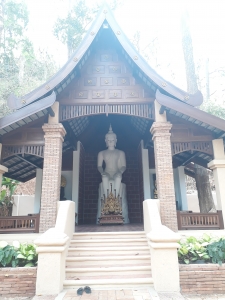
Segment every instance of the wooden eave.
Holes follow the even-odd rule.
[[[163,94],[158,91],[156,93],[156,100],[160,103],[162,107],[161,112],[165,110],[170,114],[175,115],[188,121],[194,124],[201,126],[206,129],[212,131],[216,139],[217,138],[224,138],[225,136],[225,120],[205,112],[199,109],[185,103],[176,100]]]
[[[12,95],[8,100],[8,106],[13,109],[20,109],[43,97],[48,93],[54,90],[57,94],[57,89],[64,81],[64,85],[69,84],[74,77],[73,73],[75,69],[79,69],[82,68],[83,64],[82,60],[85,55],[88,55],[88,50],[102,27],[103,23],[108,23],[114,34],[131,61],[133,66],[137,66],[139,69],[139,75],[143,81],[149,80],[154,82],[163,93],[168,94],[181,101],[185,101],[191,105],[197,106],[201,104],[203,99],[202,94],[199,92],[193,95],[190,95],[185,92],[164,79],[151,68],[148,64],[135,49],[134,47],[118,25],[108,6],[106,4],[100,11],[97,16],[82,42],[70,59],[68,61],[52,78],[42,85],[23,97],[19,99]]]
[[[56,99],[56,95],[53,91],[52,94],[49,96],[33,103],[15,112],[0,119],[0,136],[2,136],[7,133],[18,128],[27,124],[44,116],[44,115],[51,114],[50,110],[52,106]]]

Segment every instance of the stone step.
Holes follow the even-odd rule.
[[[135,255],[131,256],[125,255],[127,256],[122,255],[124,256],[107,256],[79,257],[67,257],[66,260],[66,267],[70,268],[73,267],[87,267],[91,266],[92,267],[97,266],[95,267],[104,266],[118,266],[125,265],[123,266],[134,265],[147,265],[149,266],[151,264],[150,255]]]
[[[73,235],[72,240],[78,240],[82,239],[86,240],[91,239],[89,240],[98,239],[139,239],[141,238],[146,239],[146,236],[144,231],[131,231],[125,232],[93,232],[75,233]]]
[[[151,277],[151,267],[149,266],[131,266],[125,267],[127,266],[117,267],[110,267],[100,266],[102,267],[76,268],[67,268],[66,271],[66,278],[69,279],[74,279],[77,277],[85,276],[89,277],[93,277],[93,278],[101,276],[111,276],[126,276],[124,277],[131,276],[136,277],[136,275],[141,275],[146,276],[144,275]]]
[[[125,288],[123,289],[135,287],[136,288],[153,287],[153,279],[150,277],[140,277],[126,278],[122,278],[116,277],[118,278],[108,279],[107,278],[101,279],[103,278],[95,279],[90,279],[70,280],[64,280],[64,289],[77,289],[78,287],[89,286],[93,289],[97,289],[108,290],[114,288]]]
[[[83,240],[85,239],[77,240],[71,240],[70,245],[70,247],[76,248],[79,247],[101,247],[108,246],[106,247],[129,246],[147,246],[148,244],[146,238],[126,239],[120,239],[116,238],[114,239],[91,239]]]
[[[75,247],[70,247],[68,250],[68,257],[75,256],[75,257],[80,256],[87,256],[91,257],[96,256],[112,256],[129,255],[127,256],[136,255],[149,255],[149,247],[147,246],[141,246],[135,247],[137,246],[122,247],[116,246],[118,247],[79,247],[73,248]]]

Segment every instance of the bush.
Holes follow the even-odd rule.
[[[4,241],[0,241],[0,267],[31,267],[36,265],[38,256],[37,257],[36,249],[35,245],[29,244],[21,244],[17,241],[13,242],[13,245],[8,245],[8,243]]]
[[[192,236],[181,240],[179,243],[180,247],[178,250],[178,257],[179,263],[186,263],[184,264],[194,263],[200,260],[204,263],[217,263],[220,265],[225,262],[225,238],[214,237],[204,234],[201,238],[197,238]]]
[[[225,239],[221,238],[219,240],[212,243],[207,246],[207,251],[211,259],[212,263],[219,263],[217,264],[222,265],[223,262],[225,262]]]

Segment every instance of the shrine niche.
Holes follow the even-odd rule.
[[[100,151],[98,154],[97,166],[102,178],[102,181],[99,186],[98,210],[97,217],[97,223],[103,224],[107,224],[108,219],[108,224],[117,223],[129,223],[128,212],[127,198],[126,189],[126,185],[122,181],[122,176],[126,169],[126,158],[124,152],[115,148],[117,143],[117,137],[113,130],[110,124],[109,132],[105,135],[105,139],[107,150]],[[103,163],[106,166],[103,169]]]

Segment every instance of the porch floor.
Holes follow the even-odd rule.
[[[76,225],[75,228],[75,232],[110,232],[129,231],[144,231],[144,225],[142,224],[135,224],[117,225],[102,225],[102,226],[95,224],[92,224],[88,225]]]

